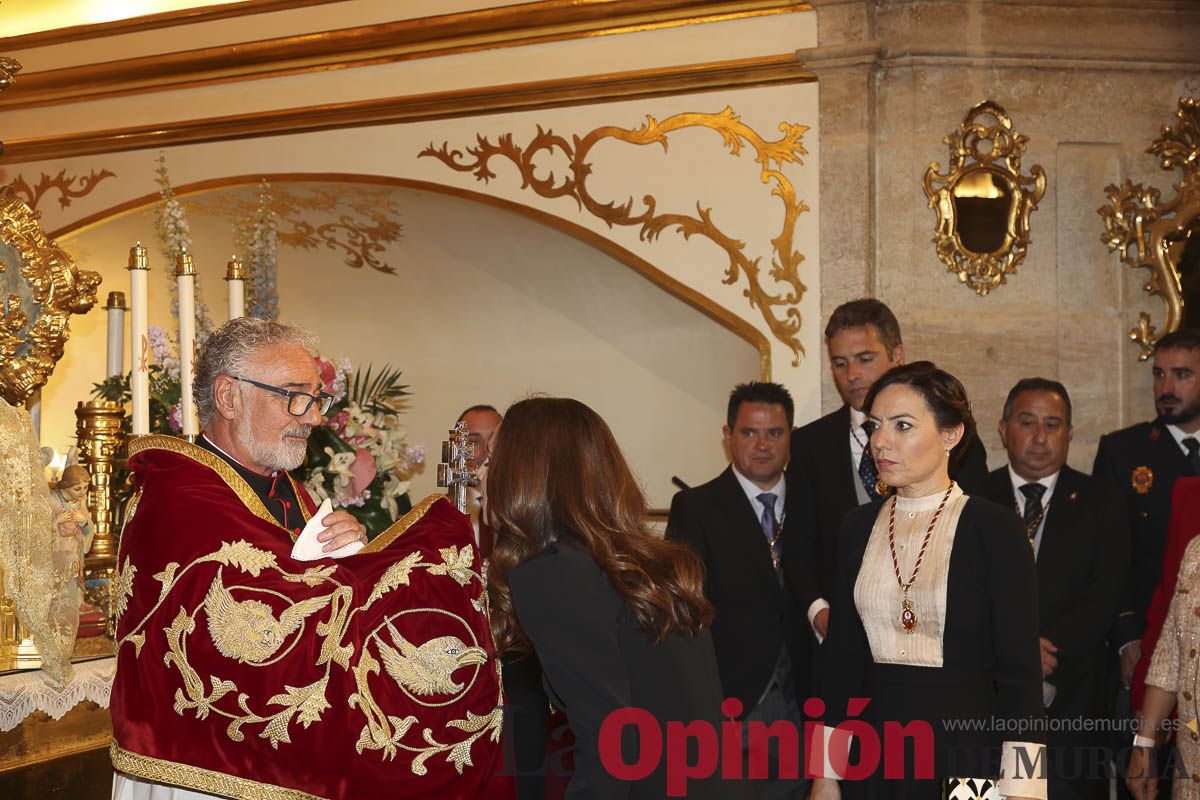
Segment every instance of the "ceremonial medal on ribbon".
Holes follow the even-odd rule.
[[[1153,482],[1153,473],[1149,467],[1143,466],[1138,466],[1131,473],[1131,484],[1133,489],[1140,494],[1147,494],[1151,489]]]

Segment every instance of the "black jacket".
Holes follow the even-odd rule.
[[[854,600],[854,589],[872,529],[885,501],[880,500],[858,507],[845,517],[839,537],[838,565],[830,612],[829,633],[821,652],[820,693],[825,703],[824,725],[835,726],[846,719],[850,698],[871,698],[862,716],[878,728],[887,723],[929,720],[935,737],[935,774],[987,776],[989,772],[957,772],[947,761],[948,756],[976,754],[994,768],[1002,741],[1044,742],[1040,657],[1037,627],[1037,592],[1034,559],[1020,520],[1013,512],[980,497],[969,497],[959,518],[949,559],[941,668],[876,663]],[[996,717],[1025,726],[1020,734],[1006,734],[991,722]],[[874,796],[904,796],[900,781]],[[983,721],[951,729],[942,720]],[[930,796],[941,796],[940,785]]]
[[[660,735],[665,734],[666,722],[719,721],[722,697],[709,632],[690,639],[672,632],[660,643],[643,630],[600,566],[579,547],[559,542],[511,569],[509,579],[516,613],[540,660],[551,701],[565,712],[575,737],[575,773],[566,792],[567,800],[618,800],[629,799],[659,800],[666,796],[665,752],[653,774],[633,783],[614,778],[601,763],[598,741],[601,725],[611,712],[627,706],[647,710],[660,724]],[[711,779],[688,781],[688,796],[702,798],[753,798],[749,785],[720,779],[719,769]],[[626,732],[621,753],[627,765],[638,762],[637,738]]]
[[[1109,699],[1106,682],[1109,663],[1106,636],[1116,617],[1127,578],[1128,537],[1121,499],[1107,485],[1064,465],[1058,477],[1046,514],[1036,566],[1037,571],[1040,635],[1055,643],[1059,666],[1046,680],[1057,688],[1055,697],[1046,714],[1056,718],[1104,718]],[[1016,511],[1012,482],[1007,466],[990,473],[982,496]],[[1065,732],[1062,738],[1082,742],[1097,738],[1086,732]]]
[[[816,598],[830,599],[836,559],[838,532],[844,516],[859,505],[854,483],[860,479],[852,463],[849,439],[850,407],[844,406],[792,432],[791,453],[787,473],[789,500],[795,492],[798,510],[806,516],[799,528],[800,536],[784,543],[795,545],[799,552],[784,550],[783,563],[798,604],[805,614]],[[950,473],[966,494],[971,495],[981,487],[987,474],[986,452],[977,434],[969,442],[961,462]]]
[[[712,632],[724,695],[741,699],[744,712],[752,711],[774,672],[781,647],[788,646],[797,698],[808,697],[812,637],[804,616],[779,580],[772,564],[769,547],[752,505],[730,467],[706,484],[677,493],[672,503],[666,535],[685,542],[701,557],[706,569],[706,595],[717,610]],[[797,525],[802,522],[789,485],[786,494],[782,541],[797,535]]]
[[[1145,628],[1145,619],[1151,598],[1160,578],[1169,520],[1172,488],[1177,477],[1191,474],[1182,450],[1163,425],[1156,421],[1141,423],[1101,437],[1093,468],[1093,477],[1114,487],[1125,500],[1130,544],[1129,579],[1117,621],[1112,633],[1113,644],[1119,646],[1140,638]]]

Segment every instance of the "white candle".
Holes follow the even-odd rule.
[[[227,274],[225,279],[228,285],[228,318],[232,320],[245,315],[244,285],[244,270],[241,260],[233,255],[227,265]]]
[[[109,292],[106,306],[107,318],[107,366],[106,373],[107,377],[121,376],[124,372],[124,348],[125,296],[123,292]]]
[[[176,270],[179,319],[179,348],[182,431],[185,436],[198,434],[197,416],[193,398],[193,359],[195,347],[195,269],[191,255],[184,249],[178,257]]]
[[[128,267],[130,272],[131,326],[131,359],[132,431],[134,435],[149,434],[149,363],[150,357],[148,337],[148,256],[146,250],[139,241],[130,251]]]

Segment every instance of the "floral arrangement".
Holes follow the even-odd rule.
[[[368,528],[368,537],[376,536],[412,506],[407,494],[410,478],[423,467],[425,454],[422,445],[408,445],[400,419],[408,387],[399,383],[401,371],[386,367],[374,375],[372,368],[354,370],[349,361],[342,359],[336,363],[317,357],[316,361],[324,384],[335,399],[323,425],[315,429],[309,438],[303,483],[316,498],[331,498],[335,506],[344,507]]]
[[[149,326],[147,336],[153,360],[148,366],[149,378],[149,427],[151,433],[178,434],[182,432],[180,369],[177,342],[160,326]],[[131,398],[130,373],[121,376],[111,376],[93,386],[92,396],[98,399],[128,404]],[[127,415],[124,422],[126,433],[130,432],[131,419]]]
[[[276,283],[278,239],[277,216],[273,209],[274,200],[269,183],[264,179],[259,183],[258,202],[255,216],[235,225],[235,234],[239,249],[243,254],[247,269],[246,286],[247,316],[264,319],[278,319],[278,297]]]
[[[168,283],[171,302],[172,315],[178,319],[178,301],[176,280],[173,273],[180,252],[191,249],[190,230],[181,204],[175,196],[169,178],[165,154],[160,153],[157,161],[156,173],[163,203],[155,209],[155,224],[163,254],[169,267],[163,271]],[[212,332],[212,324],[207,306],[203,299],[199,274],[195,279],[196,330],[197,344],[202,344]]]

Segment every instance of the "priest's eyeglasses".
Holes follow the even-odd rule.
[[[333,396],[324,392],[314,395],[309,393],[290,390],[241,377],[233,376],[237,380],[277,394],[286,397],[288,401],[287,409],[290,414],[297,417],[302,417],[307,414],[314,403],[318,403],[318,411],[323,416],[328,413],[334,400]]]

